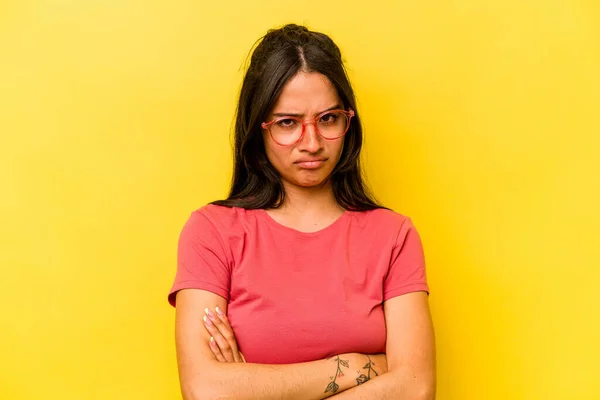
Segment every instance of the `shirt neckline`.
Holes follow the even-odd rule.
[[[327,226],[319,230],[312,232],[303,232],[287,226],[283,225],[270,216],[265,209],[258,209],[259,213],[266,222],[270,225],[281,231],[293,234],[294,236],[302,238],[309,238],[322,235],[330,231],[334,230],[345,220],[349,217],[351,211],[345,210],[337,219]]]

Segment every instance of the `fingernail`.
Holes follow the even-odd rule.
[[[216,311],[219,316],[223,316],[225,314],[218,308],[220,307],[216,307]]]
[[[214,341],[214,337],[211,336],[210,339],[210,345],[213,346],[215,345]]]
[[[205,313],[212,319],[216,318],[216,316],[207,308],[205,308]]]
[[[213,325],[212,321],[208,318],[206,317],[208,316],[203,316],[203,319],[206,325],[211,326]]]

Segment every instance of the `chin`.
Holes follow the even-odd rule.
[[[305,169],[301,170],[288,170],[287,173],[280,175],[284,181],[294,186],[304,188],[312,188],[324,186],[329,180],[332,171],[324,169],[316,169],[312,170]]]
[[[299,182],[295,184],[299,187],[307,188],[320,187],[323,182],[321,181],[317,181],[319,182]]]
[[[300,187],[307,187],[305,188],[323,186],[328,181],[327,177],[320,176],[316,176],[314,177],[303,177],[296,179],[295,178],[292,182],[296,185]]]

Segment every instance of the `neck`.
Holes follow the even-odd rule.
[[[308,215],[320,215],[343,211],[335,199],[331,182],[328,181],[322,185],[308,188],[296,186],[284,183],[285,193],[285,200],[280,210],[286,214]]]

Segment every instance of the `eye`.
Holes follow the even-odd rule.
[[[276,123],[277,126],[281,128],[292,128],[296,126],[297,122],[296,120],[289,118],[283,118],[285,119],[278,120]]]
[[[322,115],[319,122],[325,123],[327,124],[331,124],[335,123],[338,117],[337,113],[328,113],[323,115]]]

